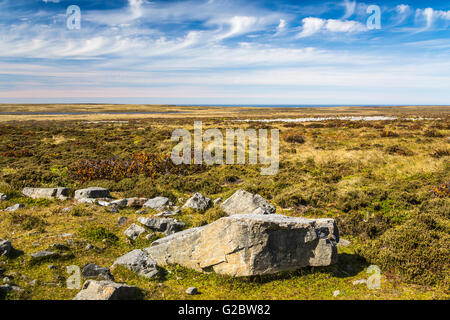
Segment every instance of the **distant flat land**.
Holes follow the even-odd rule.
[[[299,108],[291,107],[240,107],[232,106],[228,107],[206,106],[145,105],[78,104],[0,104],[0,121],[57,120],[85,120],[89,121],[112,120],[158,119],[165,118],[177,119],[196,118],[237,119],[258,119],[312,117],[331,116],[381,116],[446,118],[450,113],[450,106],[396,106],[362,107],[349,106],[345,107],[303,107]]]

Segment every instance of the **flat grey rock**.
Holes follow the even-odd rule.
[[[169,199],[165,197],[156,197],[146,201],[143,205],[143,207],[153,209],[165,209],[163,208],[169,205]]]
[[[56,252],[43,250],[44,251],[39,251],[31,254],[31,257],[33,261],[37,261],[49,259],[60,257],[59,256],[58,252],[57,254]]]
[[[107,198],[111,198],[109,190],[104,188],[98,187],[91,187],[89,188],[77,190],[75,192],[74,198],[78,200],[79,199],[90,199]]]
[[[30,197],[34,199],[44,198],[45,199],[57,199],[64,200],[68,199],[69,193],[69,189],[67,188],[62,187],[54,188],[27,188],[29,187],[22,189],[22,194],[26,196]]]
[[[195,210],[202,211],[207,209],[211,204],[211,200],[200,193],[196,192],[191,198],[189,198],[183,206],[183,208],[189,208]]]
[[[276,212],[276,207],[271,204],[264,198],[257,194],[253,194],[243,190],[238,190],[229,198],[224,201],[221,205],[222,210],[229,215],[242,214],[249,214],[253,213],[256,209],[261,208],[268,212],[272,214]]]
[[[92,279],[109,280],[113,280],[113,277],[109,269],[109,268],[102,267],[98,265],[92,263],[88,263],[90,264],[85,265],[82,270],[82,276],[83,278]]]
[[[127,237],[133,240],[136,240],[140,234],[145,233],[146,230],[142,227],[133,223],[124,233]]]
[[[20,209],[25,207],[25,205],[20,203],[21,204],[16,204],[5,209],[4,211],[9,212],[14,212]]]
[[[84,283],[81,291],[75,296],[73,300],[136,300],[141,299],[142,295],[141,290],[135,286],[131,286],[124,284],[116,283],[112,281],[101,281],[89,280]]]
[[[145,252],[139,249],[136,249],[116,259],[111,268],[112,270],[117,266],[122,266],[128,269],[133,271],[139,275],[148,278],[154,277],[159,273],[157,267],[156,262],[149,257]]]
[[[336,243],[339,239],[338,230],[334,219],[315,219],[297,218],[280,215],[242,214],[222,218],[208,225],[179,232],[153,242],[151,247],[143,249],[159,266],[178,264],[202,272],[214,271],[219,274],[225,274],[235,276],[246,276],[270,274],[297,269],[308,266],[327,266],[337,261],[337,252]]]
[[[170,218],[156,218],[138,217],[138,222],[147,227],[151,229],[156,231],[163,232],[167,235],[169,235],[180,231],[181,230],[185,227],[185,223],[177,221],[176,219]]]

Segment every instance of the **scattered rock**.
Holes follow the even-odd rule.
[[[340,239],[338,243],[338,246],[341,247],[346,247],[352,244],[351,243],[351,242],[345,239],[341,238]]]
[[[63,213],[68,213],[72,211],[72,208],[71,207],[68,207],[64,208],[60,211]]]
[[[119,217],[117,221],[117,225],[120,226],[125,225],[127,223],[128,219],[125,217]]]
[[[5,293],[14,292],[20,292],[24,291],[21,287],[9,284],[4,284],[6,285],[0,285],[0,293],[7,294]]]
[[[12,280],[8,277],[4,277],[2,280],[3,283],[9,284],[11,281]]]
[[[10,241],[8,240],[4,240],[0,239],[0,256],[8,256],[10,253],[12,249],[12,246]]]
[[[39,284],[39,281],[36,279],[35,279],[29,282],[30,287],[31,286],[35,286]]]
[[[156,217],[168,217],[177,215],[181,213],[181,210],[177,207],[172,208],[174,209],[164,211],[159,213],[154,216]]]
[[[133,207],[138,208],[136,207],[141,207],[149,200],[146,198],[129,198],[128,197],[126,206],[129,207]]]
[[[264,198],[257,194],[253,194],[243,190],[238,190],[229,198],[224,201],[221,205],[222,210],[229,215],[240,214],[250,214],[258,208],[262,208],[272,214],[276,212],[276,207],[271,204]]]
[[[339,292],[341,291],[337,290],[333,292],[333,296],[336,297],[341,293]]]
[[[22,190],[22,194],[26,196],[30,197],[34,199],[44,198],[47,199],[52,199],[67,200],[69,195],[69,188],[60,187],[58,188],[25,188]]]
[[[89,251],[95,248],[94,247],[92,244],[88,244],[85,248],[86,251]]]
[[[214,206],[216,206],[220,204],[223,200],[222,197],[218,197],[220,198],[215,199],[213,203]]]
[[[101,281],[89,280],[84,283],[82,290],[75,296],[73,300],[136,300],[141,299],[142,295],[141,290],[134,286],[129,286],[125,284],[121,284],[110,281]]]
[[[198,294],[198,289],[195,287],[189,287],[186,291],[185,290],[186,294],[190,295],[194,295]]]
[[[355,280],[351,283],[354,285],[358,285],[367,283],[367,280],[365,279],[357,279],[359,280]]]
[[[213,271],[217,273],[235,276],[247,276],[269,274],[298,269],[307,266],[327,266],[337,261],[337,252],[336,243],[339,237],[337,227],[333,219],[315,219],[296,218],[279,215],[260,215],[244,214],[225,217],[205,226],[186,230],[154,241],[151,247],[143,250],[160,266],[177,264],[203,272]]]
[[[146,214],[150,211],[143,209],[139,209],[141,210],[137,210],[136,213],[137,214],[142,214],[140,215]]]
[[[194,210],[197,210],[202,211],[208,208],[211,204],[211,199],[207,198],[200,193],[195,193],[192,197],[187,200],[183,207],[184,208],[190,208]]]
[[[184,228],[185,227],[185,223],[177,221],[177,220],[170,218],[152,218],[140,217],[136,220],[145,226],[157,231],[163,232],[167,235],[169,235],[178,232]]]
[[[51,251],[47,251],[43,250],[45,251],[39,251],[31,254],[31,258],[33,262],[40,261],[49,259],[58,258],[59,256],[59,254],[55,252]]]
[[[139,235],[140,235],[146,231],[144,228],[133,223],[124,233],[127,237],[133,240],[136,240]]]
[[[83,278],[92,279],[109,280],[113,280],[113,277],[110,272],[109,268],[102,267],[92,263],[85,265],[82,270],[82,276]]]
[[[1,193],[0,194],[0,201],[4,201],[8,200],[8,198],[5,194]]]
[[[149,208],[152,209],[165,209],[163,208],[169,205],[169,199],[165,197],[156,197],[146,201],[143,205],[143,207]]]
[[[110,193],[108,189],[97,187],[91,187],[89,188],[77,190],[75,192],[74,198],[78,200],[81,199],[91,199],[106,198],[110,198]]]
[[[117,200],[111,201],[109,205],[112,206],[119,208],[123,208],[127,207],[128,201],[127,199],[121,199]]]
[[[111,268],[112,269],[119,265],[133,271],[139,275],[147,278],[151,278],[156,276],[159,272],[157,268],[156,262],[149,257],[145,252],[139,249],[136,249],[116,259]]]
[[[55,270],[58,268],[54,265],[50,264],[49,266],[48,264],[48,268],[51,270]]]
[[[20,204],[16,204],[5,209],[4,210],[4,211],[9,212],[13,212],[19,210],[20,208],[24,208],[25,206],[24,204],[18,203]]]

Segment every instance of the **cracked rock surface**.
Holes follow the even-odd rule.
[[[151,247],[143,250],[159,266],[178,264],[198,271],[205,272],[213,271],[217,273],[235,276],[245,276],[269,274],[296,269],[308,266],[325,266],[335,263],[337,259],[337,243],[339,239],[337,227],[333,219],[315,219],[297,218],[274,214],[269,215],[253,214],[239,214],[222,218],[208,225],[179,232],[153,242]]]

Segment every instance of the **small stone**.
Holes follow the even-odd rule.
[[[0,201],[6,201],[8,198],[5,194],[1,193],[0,194]]]
[[[72,211],[72,208],[71,207],[68,207],[64,208],[60,211],[63,213],[67,213]]]
[[[201,211],[205,210],[209,207],[211,203],[210,199],[197,192],[190,198],[189,198],[183,206],[183,208],[189,208],[195,210]]]
[[[71,249],[69,247],[64,244],[60,243],[56,243],[49,246],[50,251],[51,250],[55,250],[68,251]]]
[[[355,280],[351,283],[354,285],[358,285],[367,283],[367,280],[365,279],[357,279],[359,280]]]
[[[351,243],[351,242],[345,239],[341,238],[340,238],[339,242],[337,244],[338,247],[346,247],[352,244]]]
[[[117,225],[120,226],[124,225],[126,224],[128,219],[125,217],[119,217],[117,221]]]
[[[194,295],[198,294],[198,289],[195,287],[190,287],[186,290],[186,294],[190,295]]]
[[[136,300],[142,298],[142,294],[140,289],[133,286],[129,286],[125,284],[116,283],[111,281],[99,281],[89,280],[84,283],[82,290],[75,296],[73,300]]]
[[[37,261],[44,260],[48,259],[55,258],[59,257],[59,254],[55,252],[49,251],[45,251],[39,251],[32,254],[31,255],[32,261]]]
[[[185,227],[185,223],[177,221],[177,220],[170,218],[153,218],[139,217],[137,221],[145,226],[157,231],[163,232],[167,235],[169,235],[178,232],[184,228]]]
[[[261,214],[266,215],[271,213],[266,209],[262,207],[259,207],[255,209],[252,213],[253,214]]]
[[[11,282],[11,279],[9,277],[5,277],[2,279],[3,283],[6,283],[7,284]]]
[[[109,269],[104,267],[102,267],[92,263],[85,265],[82,270],[82,276],[83,278],[92,279],[109,280],[113,280],[113,276],[111,274]]]
[[[34,286],[38,285],[39,281],[36,279],[32,280],[29,284],[30,286]]]
[[[92,244],[88,244],[85,248],[86,251],[89,251],[95,248],[94,247]]]
[[[4,211],[9,212],[13,212],[25,207],[25,205],[20,203],[18,204],[16,204],[5,209]]]
[[[223,200],[222,197],[218,197],[220,198],[215,199],[213,203],[214,206],[216,206],[220,204]]]
[[[74,196],[75,199],[87,199],[85,198],[91,199],[106,198],[110,198],[110,193],[108,189],[97,187],[92,187],[84,189],[76,190]]]
[[[51,270],[55,270],[58,268],[56,266],[51,264],[52,265],[48,265],[48,268]]]
[[[143,208],[144,207],[152,209],[162,209],[167,206],[169,205],[169,199],[165,197],[156,197],[151,199],[150,199],[143,204]]]
[[[341,293],[339,292],[341,291],[337,290],[333,292],[333,296],[336,297]]]
[[[136,240],[138,237],[140,235],[146,231],[143,227],[141,227],[133,223],[124,233],[127,237],[133,240]]]

